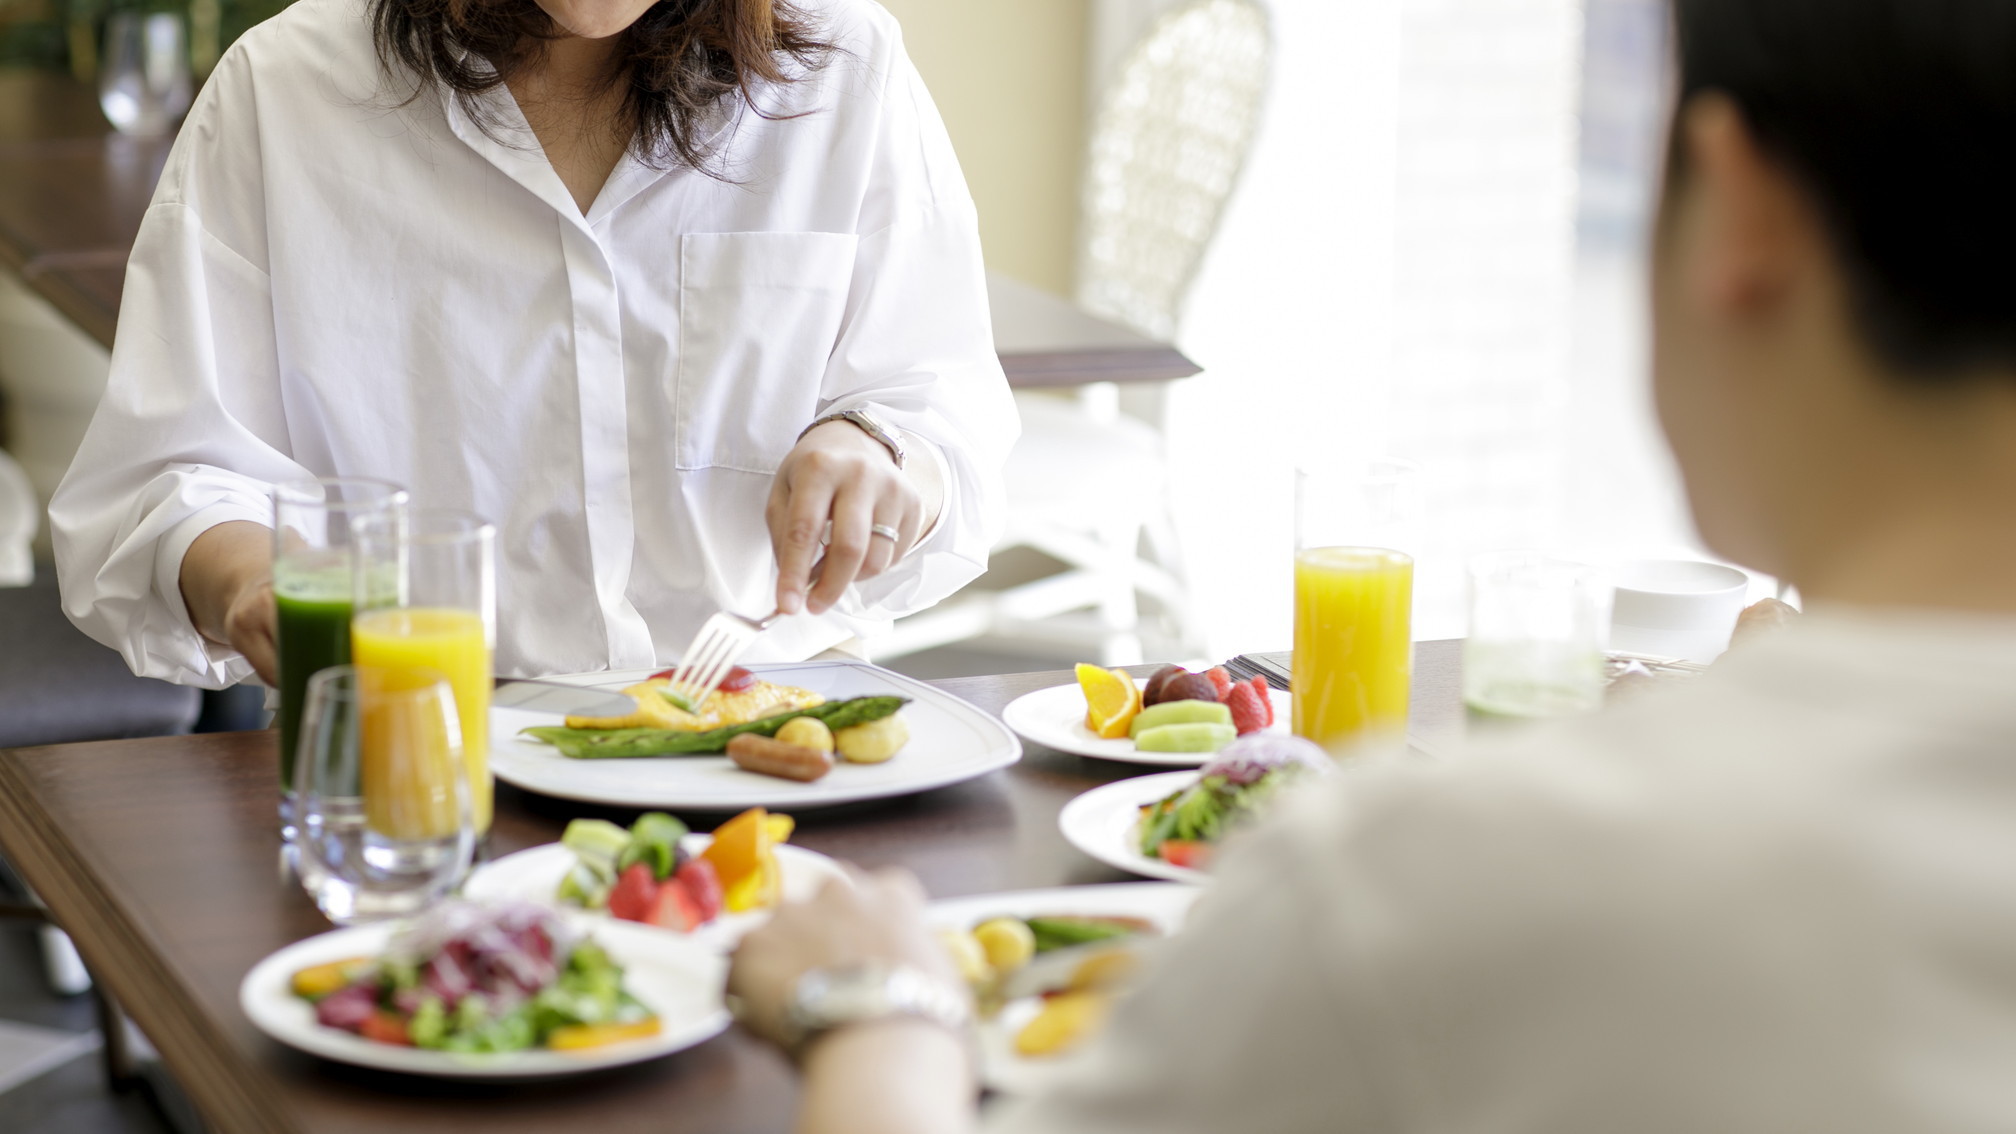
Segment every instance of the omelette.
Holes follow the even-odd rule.
[[[673,704],[662,692],[672,685],[668,679],[654,678],[625,688],[621,691],[635,700],[639,710],[629,715],[610,717],[567,716],[567,728],[603,730],[645,728],[698,732],[745,723],[786,712],[812,708],[826,702],[823,696],[802,688],[770,683],[759,679],[749,688],[733,692],[717,690],[699,706],[699,713],[691,713]]]

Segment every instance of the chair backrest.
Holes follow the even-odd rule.
[[[1094,121],[1083,193],[1077,299],[1083,307],[1165,341],[1174,336],[1184,300],[1251,148],[1268,80],[1273,46],[1266,11],[1254,0],[1192,0],[1159,17],[1122,62]]]
[[[34,570],[31,545],[39,526],[41,507],[27,476],[7,453],[0,451],[0,587],[24,586],[33,581]]]

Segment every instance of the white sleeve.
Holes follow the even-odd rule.
[[[943,126],[909,60],[898,49],[892,54],[877,139],[877,193],[900,201],[889,223],[861,237],[843,326],[821,386],[821,413],[869,408],[927,450],[919,458],[939,460],[946,475],[945,505],[939,525],[914,553],[878,578],[855,586],[845,613],[854,618],[883,620],[927,608],[980,575],[1006,518],[1001,474],[1020,422],[994,347],[977,216]]]
[[[143,220],[128,268],[108,388],[49,510],[63,604],[72,621],[93,638],[119,651],[136,674],[215,689],[245,678],[251,669],[237,653],[210,643],[196,631],[182,602],[179,581],[182,556],[203,530],[236,519],[271,525],[270,490],[275,482],[312,475],[291,459],[279,391],[270,281],[265,271],[212,235],[189,205],[157,199]]]

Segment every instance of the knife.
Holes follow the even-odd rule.
[[[499,679],[492,696],[492,707],[512,708],[564,716],[615,717],[632,715],[638,711],[638,705],[630,695],[615,691],[534,679]]]

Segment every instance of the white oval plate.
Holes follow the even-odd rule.
[[[1209,875],[1140,854],[1135,838],[1140,808],[1198,782],[1201,773],[1180,771],[1121,780],[1087,791],[1069,801],[1058,814],[1061,833],[1073,846],[1101,862],[1144,876],[1183,882],[1203,882]]]
[[[1143,917],[1168,934],[1178,931],[1200,892],[1200,887],[1157,882],[1081,886],[974,896],[931,903],[926,910],[927,924],[934,929],[968,930],[989,918],[1003,916],[1027,917],[1049,915]],[[1020,1056],[1013,1049],[1014,1036],[1039,1008],[1039,998],[1029,998],[1007,1005],[1000,1015],[978,1028],[982,1078],[986,1086],[1005,1093],[1025,1094],[1041,1090],[1053,1079],[1068,1072],[1074,1060],[1074,1052],[1046,1059]]]
[[[497,778],[538,794],[620,807],[736,811],[755,806],[792,811],[912,794],[969,780],[1015,763],[1021,756],[1021,744],[1000,722],[972,705],[920,681],[861,662],[809,662],[748,667],[765,680],[811,689],[830,700],[893,694],[911,698],[903,710],[911,735],[909,743],[888,762],[870,765],[841,763],[819,782],[801,783],[744,771],[723,756],[577,760],[562,756],[554,747],[517,735],[522,727],[555,724],[554,715],[509,708],[492,708],[491,767]],[[653,671],[635,670],[549,678],[544,680],[616,690],[643,680]]]
[[[496,1054],[447,1053],[379,1043],[316,1022],[312,1004],[291,994],[290,983],[295,972],[314,965],[382,953],[399,924],[388,922],[336,930],[300,941],[272,954],[255,966],[240,983],[240,1006],[254,1025],[274,1040],[307,1053],[343,1063],[396,1072],[455,1079],[526,1079],[566,1075],[648,1061],[703,1042],[725,1029],[730,1020],[722,999],[727,960],[699,944],[669,938],[663,931],[604,919],[594,923],[576,920],[575,925],[598,942],[625,970],[625,988],[660,1017],[662,1031],[656,1036],[578,1052],[538,1050]]]
[[[1101,739],[1085,725],[1087,706],[1081,687],[1074,683],[1032,692],[1014,700],[1002,712],[1003,721],[1024,739],[1051,749],[1077,755],[1145,765],[1169,767],[1198,767],[1212,759],[1213,753],[1151,753],[1138,751],[1132,739]],[[1287,733],[1291,719],[1293,697],[1288,691],[1270,690],[1276,721],[1267,731]]]
[[[479,900],[514,899],[549,905],[559,904],[557,889],[576,861],[575,852],[555,842],[517,852],[480,866],[465,882],[463,896]],[[846,875],[837,862],[819,853],[787,844],[776,847],[784,901],[810,900],[829,879],[845,880]],[[769,919],[769,909],[739,913],[725,913],[689,934],[673,934],[722,954],[731,951],[743,936]],[[713,842],[709,834],[688,834],[680,843],[689,856],[696,856]],[[602,923],[612,920],[606,912],[570,909],[570,913]],[[662,932],[674,932],[627,922]]]

